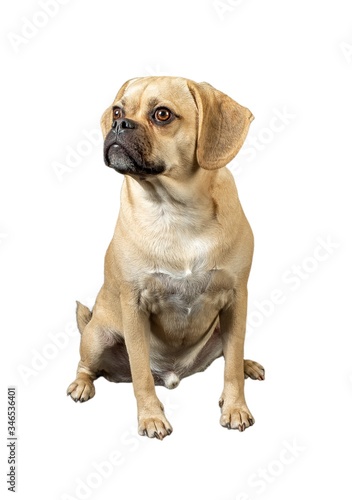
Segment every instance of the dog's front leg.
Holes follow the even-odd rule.
[[[133,293],[128,292],[121,296],[121,300],[122,312],[124,335],[130,363],[134,393],[137,401],[138,415],[138,431],[140,435],[147,435],[148,437],[161,439],[172,433],[172,428],[164,414],[163,407],[156,394],[154,381],[150,367],[150,324],[148,315],[138,309],[135,298]]]
[[[234,303],[220,312],[220,324],[225,362],[224,387],[219,403],[222,413],[220,420],[221,425],[230,429],[236,429],[243,431],[254,423],[254,419],[246,405],[244,393],[244,344],[246,324],[247,306],[247,284],[245,280],[236,288],[235,299]]]

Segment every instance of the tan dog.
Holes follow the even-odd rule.
[[[78,303],[77,318],[81,334],[80,359],[76,379],[66,391],[76,401],[86,401],[95,395],[93,381],[101,375],[114,382],[132,382],[138,408],[139,434],[161,439],[173,431],[155,391],[155,384],[174,389],[182,378],[203,370],[215,359],[224,354],[225,360],[224,388],[220,400],[222,426],[241,431],[255,423],[244,398],[244,376],[263,380],[264,368],[256,362],[243,360],[247,302],[247,283],[253,254],[253,236],[239,201],[233,177],[225,166],[241,148],[253,117],[251,112],[208,84],[172,77],[147,77],[133,79],[124,84],[102,118],[105,163],[125,176],[121,194],[121,206],[114,235],[105,257],[105,280],[92,311]]]

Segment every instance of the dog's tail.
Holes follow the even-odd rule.
[[[76,309],[76,316],[78,328],[81,335],[82,335],[84,329],[91,319],[92,315],[92,311],[87,307],[82,304],[78,301],[76,301],[77,306]]]

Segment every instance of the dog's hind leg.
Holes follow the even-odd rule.
[[[80,351],[81,358],[78,365],[75,382],[71,383],[67,390],[67,395],[70,395],[73,400],[83,402],[92,398],[95,394],[95,390],[93,382],[98,376],[99,364],[105,348],[104,344],[101,337],[101,328],[95,318],[92,318],[83,330],[81,338]]]
[[[100,375],[104,375],[104,360],[111,348],[118,343],[119,339],[116,329],[111,326],[107,320],[106,310],[102,308],[95,308],[92,313],[88,308],[77,302],[77,319],[78,327],[81,333],[80,354],[81,358],[79,362],[75,381],[71,383],[67,390],[67,394],[75,401],[83,402],[92,398],[95,393],[94,382]]]

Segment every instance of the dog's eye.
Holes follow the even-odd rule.
[[[171,111],[169,109],[165,108],[158,108],[155,112],[153,116],[154,119],[158,122],[165,122],[169,121],[172,117],[173,116]]]
[[[122,108],[116,107],[114,108],[113,109],[113,120],[117,120],[123,117],[123,113],[121,109]]]

